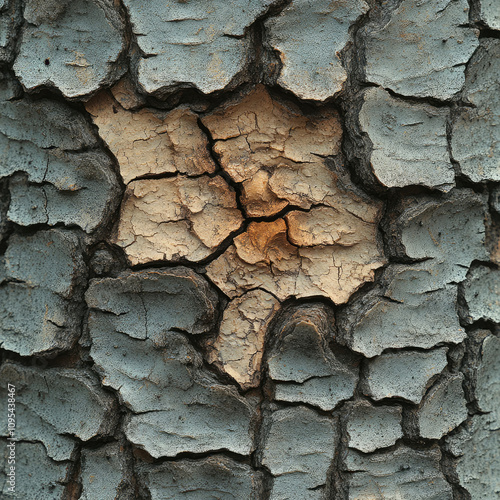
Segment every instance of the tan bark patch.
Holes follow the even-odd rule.
[[[209,256],[231,233],[239,228],[242,222],[241,214],[236,207],[235,194],[221,177],[217,176],[213,178],[206,176],[195,178],[178,176],[170,178],[132,181],[128,186],[122,206],[118,230],[115,242],[123,247],[132,265],[159,260],[176,261],[180,260],[199,261]]]
[[[254,288],[262,288],[274,294],[281,300],[291,297],[327,296],[337,303],[343,303],[365,282],[373,279],[373,271],[385,262],[377,241],[377,227],[382,205],[357,189],[345,175],[338,174],[327,165],[324,157],[336,157],[337,164],[341,157],[342,130],[336,111],[325,111],[313,116],[306,116],[301,111],[274,101],[264,87],[260,86],[239,102],[224,106],[202,119],[216,142],[214,146],[222,167],[234,181],[242,184],[241,202],[247,215],[256,217],[273,216],[288,207],[299,207],[305,211],[291,210],[281,219],[270,222],[251,222],[246,232],[235,238],[234,245],[208,267],[208,275],[231,298]]]
[[[288,205],[287,201],[279,198],[269,187],[269,182],[270,174],[263,170],[258,170],[252,178],[243,182],[242,187],[242,192],[241,201],[247,216],[252,217],[258,217],[271,216],[278,213]]]
[[[260,382],[262,359],[267,328],[279,309],[279,301],[269,293],[261,290],[253,290],[230,302],[224,313],[218,337],[208,345],[208,360],[218,366],[238,382],[243,389],[247,389],[258,386]]]
[[[272,99],[263,86],[258,86],[256,90],[246,96],[238,103],[226,106],[203,118],[203,123],[207,126],[216,142],[214,150],[219,157],[221,165],[234,181],[243,183],[244,195],[241,200],[248,216],[271,216],[283,209],[288,203],[308,205],[307,194],[315,202],[321,201],[318,197],[326,195],[327,185],[322,189],[311,186],[307,178],[313,170],[325,168],[321,156],[333,156],[339,154],[342,135],[341,127],[337,113],[333,111],[327,111],[313,118],[305,116],[297,109],[288,108]],[[296,179],[295,185],[275,187],[282,179],[273,179],[279,172],[287,168],[294,172]],[[294,194],[298,188],[300,193]]]
[[[143,109],[134,112],[125,109],[106,92],[101,92],[85,105],[99,129],[99,133],[118,160],[123,181],[127,184],[134,179],[143,176],[178,172],[190,175],[197,175],[215,172],[215,165],[210,156],[207,139],[197,124],[197,115],[186,108],[177,108],[163,116],[148,109]],[[121,102],[124,102],[126,89],[121,87],[118,94]]]
[[[376,227],[373,223],[366,222],[347,211],[341,211],[331,207],[321,206],[312,208],[308,212],[298,211],[292,211],[286,214],[285,218],[288,228],[288,236],[291,243],[300,247],[308,247],[320,245],[339,245],[344,247],[348,247],[362,243],[367,239],[375,240],[376,236]]]

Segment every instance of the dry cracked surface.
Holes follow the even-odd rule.
[[[204,2],[134,2],[130,0],[0,0],[0,409],[0,497],[54,500],[206,500],[213,498],[228,500],[473,500],[500,496],[500,162],[499,133],[500,17],[494,0],[355,0],[211,0]],[[16,427],[4,403],[12,398],[15,385]],[[15,482],[8,462],[15,436]]]
[[[386,263],[378,241],[377,224],[381,215],[382,204],[359,192],[354,185],[328,165],[325,157],[334,157],[336,162],[342,163],[341,149],[342,131],[338,114],[329,110],[308,118],[292,107],[286,107],[273,99],[263,87],[259,87],[239,102],[216,110],[202,119],[215,142],[214,149],[222,169],[233,181],[241,186],[241,203],[247,218],[272,217],[270,222],[251,221],[244,232],[234,238],[234,243],[208,267],[208,276],[225,293],[232,298],[254,288],[262,288],[282,300],[292,297],[326,296],[337,304],[345,302],[364,282],[373,280],[374,270]]]

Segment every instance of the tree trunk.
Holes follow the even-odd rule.
[[[74,499],[441,500],[500,498],[500,82],[500,14],[493,0],[252,0],[246,1],[0,0],[0,388],[1,498]]]

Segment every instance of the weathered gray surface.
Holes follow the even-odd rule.
[[[447,364],[446,348],[440,348],[425,352],[421,351],[404,351],[396,353],[389,353],[378,356],[371,360],[367,368],[365,393],[375,400],[380,400],[386,398],[401,398],[418,404],[435,376],[441,372]]]
[[[98,317],[107,317],[119,332],[134,338],[159,340],[160,336],[174,328],[190,334],[198,334],[210,330],[214,324],[218,297],[205,280],[188,268],[178,267],[167,270],[154,270],[125,273],[116,278],[105,278],[92,281],[86,294],[86,300],[89,307],[103,312]]]
[[[459,432],[446,440],[453,454],[458,457],[456,469],[461,485],[468,490],[472,498],[496,498],[500,493],[500,465],[498,461],[500,445],[500,413],[498,403],[500,396],[500,340],[491,334],[485,338],[481,345],[480,358],[477,368],[476,396],[481,409],[485,414],[474,416],[470,422],[459,430]]]
[[[474,182],[479,182],[489,180],[500,181],[500,62],[500,40],[484,38],[481,42],[481,46],[472,59],[467,72],[465,85],[464,96],[473,106],[463,108],[453,124],[451,144],[452,156],[459,164],[461,172]],[[497,4],[497,11],[500,12]]]
[[[147,57],[140,58],[138,70],[139,83],[146,92],[150,93],[180,86],[192,86],[206,93],[224,89],[238,73],[244,70],[250,50],[248,27],[273,4],[274,0],[234,0],[229,2],[225,0],[212,0],[200,3],[167,3],[156,0],[141,4],[131,0],[125,0],[135,34],[140,48]]]
[[[31,89],[41,86],[53,86],[60,90],[68,98],[83,96],[95,91],[102,85],[107,85],[116,79],[125,71],[125,67],[117,64],[120,54],[125,47],[124,32],[124,21],[115,8],[116,3],[111,0],[95,0],[90,1],[76,0],[51,1],[41,0],[27,0],[24,15],[27,24],[23,30],[19,54],[16,59],[14,70],[25,88]]]
[[[323,499],[323,487],[327,482],[327,473],[334,455],[337,432],[332,419],[319,415],[310,409],[301,406],[287,409],[275,411],[264,424],[266,429],[262,451],[262,464],[269,469],[274,479],[270,500],[284,500],[288,498],[298,498],[306,500]]]
[[[10,62],[14,55],[15,39],[22,21],[21,4],[20,0],[2,0],[0,3],[0,62]]]
[[[434,259],[428,264],[434,267],[436,276],[435,283],[450,283],[464,281],[469,265],[475,260],[488,260],[488,253],[485,247],[485,217],[486,205],[484,197],[467,189],[463,189],[452,193],[439,201],[425,200],[404,210],[392,227],[393,234],[401,230],[401,236],[396,238],[396,251],[413,259]]]
[[[7,234],[9,227],[9,222],[7,217],[7,213],[10,200],[9,199],[9,194],[7,186],[7,182],[4,180],[0,180],[0,244],[4,238]]]
[[[107,437],[114,432],[117,421],[117,409],[115,398],[103,390],[95,374],[88,370],[63,368],[41,369],[27,367],[11,362],[5,362],[0,371],[0,378],[3,382],[0,391],[1,400],[7,401],[7,384],[15,385],[15,411],[16,425],[14,430],[16,466],[16,499],[62,499],[70,464],[70,460],[74,460],[77,448],[81,442]],[[7,436],[7,411],[0,413],[0,425],[2,438]],[[0,489],[2,498],[9,498],[4,481],[5,467],[1,466]],[[101,465],[95,476],[98,484],[104,480],[98,475],[105,471]],[[7,443],[12,442],[1,439],[3,460]],[[98,495],[81,497],[88,499],[103,498]],[[83,451],[84,455],[94,452]],[[2,465],[7,463],[2,460]]]
[[[81,251],[81,244],[76,234],[70,231],[58,229],[36,232],[31,236],[13,235],[9,240],[9,245],[5,254],[5,263],[7,274],[12,280],[18,283],[22,282],[28,287],[42,287],[66,299],[71,299],[76,289],[85,284],[85,265]]]
[[[82,308],[79,302],[82,298],[82,288],[85,282],[86,269],[79,240],[73,232],[57,229],[37,232],[32,236],[24,236],[14,235],[10,238],[3,265],[6,282],[0,286],[0,345],[5,349],[24,355],[41,354],[68,349],[75,341],[80,332]]]
[[[339,358],[330,348],[329,344],[333,338],[333,316],[324,306],[309,305],[297,308],[284,318],[274,334],[276,338],[274,345],[269,351],[268,364],[269,377],[275,382],[275,399],[283,401],[302,402],[317,406],[326,411],[331,410],[340,402],[352,396],[358,380],[357,359],[342,352]]]
[[[498,421],[491,421],[487,415],[475,415],[469,423],[462,428],[451,439],[458,457],[456,468],[460,483],[471,495],[472,499],[497,498],[500,494],[500,468],[498,458],[498,451],[500,447],[500,433]]]
[[[500,28],[500,10],[498,4],[495,0],[479,0],[480,8],[480,18],[489,28],[499,30]]]
[[[346,458],[346,467],[348,471],[354,471],[348,475],[349,493],[349,500],[367,500],[373,498],[381,498],[393,500],[449,500],[453,498],[451,487],[446,481],[440,469],[441,454],[439,448],[434,447],[426,451],[418,451],[401,445],[393,451],[383,452],[366,456],[354,450],[350,450]]]
[[[422,185],[448,192],[454,185],[455,173],[449,157],[446,133],[447,109],[438,108],[425,104],[416,104],[394,98],[387,92],[379,88],[371,88],[364,93],[364,102],[359,115],[361,130],[367,134],[373,145],[370,161],[373,172],[380,183],[387,187],[402,187],[412,185]]]
[[[17,438],[23,441],[40,442],[45,446],[48,456],[57,461],[68,460],[77,442],[75,437],[82,441],[87,441],[93,438],[107,436],[113,432],[116,424],[116,407],[114,398],[102,389],[95,375],[86,370],[68,369],[52,369],[40,370],[8,362],[3,365],[0,372],[2,380],[16,386],[16,406],[19,405],[20,412],[17,416]],[[0,417],[2,437],[7,435],[6,411]],[[6,384],[2,384],[1,394],[5,401],[7,397]]]
[[[221,455],[215,455],[208,458],[197,460],[181,460],[174,462],[168,462],[158,465],[143,465],[139,467],[139,475],[147,491],[151,496],[151,500],[204,500],[210,498],[224,500],[235,500],[240,499],[257,500],[262,498],[262,480],[261,473],[252,470],[248,465],[244,465]]]
[[[381,448],[392,446],[403,434],[401,426],[402,410],[401,406],[374,406],[367,401],[360,401],[351,406],[348,413],[346,430],[348,434],[348,447],[357,449],[365,453],[369,453]]]
[[[129,498],[133,498],[133,494],[130,483],[132,478],[128,476],[125,463],[123,447],[118,443],[112,442],[95,449],[83,449],[81,455],[81,476],[82,492],[80,498],[82,500],[111,499],[121,498],[125,499]]]
[[[466,0],[405,0],[388,15],[376,20],[366,28],[364,39],[366,58],[366,80],[390,89],[401,95],[447,99],[453,97],[463,87],[465,65],[479,44],[476,31],[468,26],[468,4]]]
[[[500,270],[496,268],[491,268],[484,266],[480,266],[472,269],[464,285],[464,297],[467,304],[468,312],[466,319],[469,323],[480,320],[490,321],[500,323]]]
[[[366,295],[342,312],[339,318],[339,328],[348,346],[370,358],[378,355],[388,348],[418,347],[428,349],[442,342],[459,343],[465,338],[465,331],[460,325],[456,310],[457,286],[449,285],[442,288],[412,292],[402,291],[401,295],[391,293],[390,289],[383,294],[376,290]],[[420,281],[426,282],[430,273],[419,266],[401,266],[400,273],[404,275],[400,281],[404,286],[408,279],[414,285]],[[400,277],[397,273],[395,280]]]
[[[468,415],[465,398],[462,386],[463,382],[463,374],[445,376],[435,384],[423,399],[417,413],[417,417],[420,436],[430,439],[439,439],[450,432],[459,425],[464,422]]]
[[[465,331],[460,325],[456,310],[457,288],[455,284],[466,279],[467,270],[474,260],[485,260],[489,258],[485,243],[485,198],[467,189],[444,196],[442,200],[424,199],[418,203],[410,204],[391,222],[389,244],[392,251],[399,257],[425,261],[418,264],[389,266],[382,278],[383,290],[375,289],[356,301],[339,315],[339,328],[347,345],[369,357],[381,354],[386,348],[418,347],[429,348],[442,342],[459,343],[465,338]]]
[[[363,14],[367,12],[368,6],[364,0],[355,0],[348,2],[332,2],[326,4],[320,0],[293,0],[281,12],[278,16],[269,18],[265,23],[267,42],[278,52],[283,66],[277,83],[302,99],[325,100],[341,90],[346,79],[347,75],[340,58],[340,54],[350,40],[349,30],[352,24]]]
[[[45,448],[46,455],[56,461],[60,461],[69,460],[75,451],[78,444],[77,440],[70,436],[58,431],[57,427],[48,420],[37,413],[36,409],[32,409],[21,401],[26,398],[22,398],[16,403],[17,431],[18,440],[35,442],[43,444]],[[0,420],[2,424],[2,434],[6,434],[7,425],[3,416]],[[3,368],[2,373],[3,376],[10,373]],[[1,391],[2,395],[6,396],[5,391]]]
[[[109,158],[101,152],[88,152],[80,154],[41,154],[40,160],[47,161],[48,167],[40,183],[30,175],[16,174],[10,180],[10,189],[12,200],[8,214],[10,220],[24,226],[39,224],[55,225],[60,222],[68,226],[77,225],[86,231],[91,232],[104,222],[116,206],[116,195],[120,192],[113,172]],[[33,151],[34,163],[40,152]],[[90,191],[96,194],[93,198],[89,198]]]
[[[162,2],[158,0],[0,0],[0,381],[0,440],[7,436],[5,379],[16,384],[18,498],[40,500],[174,499],[277,500],[474,500],[500,497],[499,348],[500,182],[498,171],[499,65],[498,6],[490,0],[219,0]],[[5,496],[4,446],[0,461],[0,498]]]
[[[476,397],[481,411],[488,413],[492,422],[496,422],[500,424],[500,406],[497,404],[500,393],[500,339],[495,336],[491,335],[485,338],[481,346],[481,357],[480,362],[477,368],[476,391]]]
[[[25,141],[43,149],[59,148],[63,150],[78,150],[96,145],[96,141],[84,116],[76,111],[68,105],[58,101],[43,99],[34,101],[27,98],[23,99],[16,99],[18,92],[17,87],[9,77],[3,76],[1,82],[1,97],[4,102],[2,106],[2,134],[12,139],[20,142],[19,147],[23,146]],[[34,167],[38,179],[45,169],[38,163]],[[10,160],[29,164],[29,160],[21,156]]]
[[[492,407],[488,405],[489,397],[488,392],[477,388],[479,379],[479,387],[490,384],[496,385],[496,377],[495,372],[497,369],[496,364],[492,358],[496,355],[495,343],[492,346],[490,342],[496,340],[491,331],[486,329],[470,329],[466,343],[467,348],[462,363],[462,371],[465,377],[466,383],[464,384],[467,400],[472,402],[472,406],[482,412],[487,412],[496,411]],[[487,348],[484,354],[485,360],[483,363],[483,343]],[[483,409],[483,398],[486,394],[484,401],[486,404]],[[496,388],[492,387],[492,393],[495,393]],[[486,366],[486,363],[491,363],[491,367]],[[484,341],[488,338],[488,342]]]
[[[5,473],[4,467],[0,467],[0,492],[4,498],[17,498],[25,500],[61,500],[64,494],[66,479],[72,463],[67,461],[55,462],[48,457],[43,445],[39,443],[19,442],[16,445],[16,492],[14,497],[8,490],[9,485]],[[1,454],[1,460],[5,464],[8,451],[6,440],[0,438]]]
[[[104,223],[116,207],[119,188],[109,157],[97,149],[97,143],[84,116],[62,103],[45,99],[34,101],[28,99],[14,100],[15,92],[8,80],[2,80],[0,84],[0,98],[3,102],[0,112],[0,177],[12,176],[10,180],[11,202],[7,216],[11,221],[24,226],[42,223],[52,225],[59,223],[67,225],[77,225],[89,233]]]
[[[62,298],[41,287],[27,287],[17,283],[9,283],[0,289],[1,303],[1,317],[3,325],[1,344],[4,349],[24,355],[42,354],[69,349],[79,333],[80,321],[74,307]]]
[[[176,455],[182,452],[203,452],[226,448],[238,454],[249,454],[252,449],[252,430],[251,422],[253,411],[251,403],[238,395],[234,387],[224,386],[217,382],[212,375],[203,368],[201,357],[190,344],[187,336],[179,331],[199,334],[213,327],[216,298],[204,280],[187,268],[175,268],[170,270],[145,271],[125,274],[115,279],[93,280],[86,295],[88,305],[92,310],[89,320],[89,328],[92,341],[91,355],[103,377],[103,383],[118,390],[124,405],[132,411],[125,423],[125,431],[128,439],[155,457]]]

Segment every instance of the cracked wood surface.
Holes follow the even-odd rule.
[[[234,182],[242,183],[243,194],[241,201],[248,217],[272,216],[289,206],[303,210],[292,210],[271,222],[250,222],[246,231],[235,238],[232,246],[208,267],[208,275],[229,296],[234,297],[251,288],[260,287],[284,300],[292,296],[301,297],[321,295],[331,298],[335,303],[342,303],[365,282],[373,279],[373,271],[385,263],[378,241],[376,224],[380,217],[381,204],[357,191],[350,181],[329,168],[322,156],[333,155],[340,160],[341,127],[336,112],[307,117],[273,99],[263,87],[259,87],[239,102],[225,106],[202,119],[215,142],[214,149],[218,155],[221,165]]]
[[[271,322],[279,310],[279,301],[272,295],[262,290],[251,290],[230,302],[224,312],[217,339],[207,341],[207,357],[208,361],[215,364],[237,381],[243,389],[259,386],[261,381],[262,361],[265,345],[266,333]]]
[[[117,159],[120,167],[120,173],[125,184],[129,184],[132,180],[144,176],[178,172],[192,176],[214,172],[215,165],[209,154],[207,139],[197,125],[197,115],[186,108],[179,108],[167,113],[155,112],[146,108],[135,111],[127,110],[107,92],[102,92],[86,103],[86,109],[92,116],[94,123],[99,127],[99,133]],[[132,99],[132,93],[122,90],[117,99]]]
[[[318,0],[293,0],[283,9],[279,15],[268,19],[265,24],[265,33],[271,46],[278,52],[282,65],[278,83],[302,99],[312,99],[322,101],[332,96],[341,90],[347,78],[347,73],[342,63],[341,54],[351,40],[349,31],[354,22],[369,10],[368,4],[362,0],[344,0],[326,3]],[[295,36],[289,36],[292,31]]]
[[[236,203],[235,194],[221,176],[212,177],[204,176],[193,178],[180,176],[155,180],[141,180],[133,181],[128,185],[122,204],[119,222],[115,242],[123,247],[132,265],[163,260],[178,261],[183,259],[196,262],[202,260],[212,254],[224,240],[241,226],[243,219]]]
[[[499,20],[497,2],[490,0],[331,0],[221,0],[164,2],[123,0],[0,0],[0,378],[16,385],[17,496],[50,500],[207,500],[369,500],[473,500],[500,496],[499,337],[500,191],[498,133]],[[0,410],[0,496],[7,496],[10,431],[6,411]],[[3,383],[0,400],[12,398]]]

